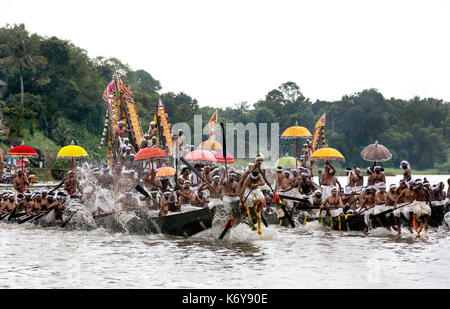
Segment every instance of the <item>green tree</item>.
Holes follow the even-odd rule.
[[[29,69],[34,73],[38,67],[43,66],[48,62],[46,58],[39,54],[40,43],[40,39],[38,35],[34,34],[30,37],[23,24],[20,25],[15,25],[11,28],[7,28],[9,31],[7,38],[7,43],[0,46],[6,56],[0,59],[0,65],[6,67],[11,72],[19,71],[21,92],[21,103],[24,108],[24,89],[23,76],[24,70]]]

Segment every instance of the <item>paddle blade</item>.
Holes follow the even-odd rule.
[[[221,241],[223,239],[230,228],[231,227],[231,223],[232,219],[230,219],[227,223],[223,231],[222,232],[219,237],[219,241]]]
[[[147,197],[149,197],[150,196],[146,190],[141,186],[139,184],[135,186],[135,189],[143,195]]]
[[[225,162],[227,162],[226,157],[227,152],[226,143],[226,138],[224,126],[224,123],[220,123],[220,125],[222,129],[222,140],[223,152],[225,160]]]
[[[281,203],[279,204],[284,213],[286,218],[287,218],[289,222],[292,227],[295,227],[295,225],[293,221],[291,216],[284,205]]]

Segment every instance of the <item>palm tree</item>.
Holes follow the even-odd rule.
[[[20,76],[21,94],[21,103],[23,109],[24,107],[24,93],[23,72],[25,69],[29,69],[35,74],[37,67],[41,67],[47,64],[47,59],[39,54],[40,42],[39,36],[36,34],[29,36],[27,31],[25,29],[23,24],[7,29],[10,31],[7,40],[7,44],[0,45],[0,50],[7,56],[0,59],[0,66],[5,66],[9,71],[13,73],[18,71]]]

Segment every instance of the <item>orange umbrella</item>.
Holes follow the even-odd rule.
[[[162,167],[157,169],[156,178],[166,179],[171,178],[175,175],[176,171],[174,168],[170,167]]]
[[[213,151],[222,150],[222,146],[220,143],[213,139],[208,139],[200,144],[197,149],[200,150],[209,150]]]
[[[312,135],[308,129],[306,127],[298,126],[297,120],[295,126],[290,127],[288,128],[282,133],[281,138],[286,139],[296,139],[296,160],[298,157],[298,138],[301,137],[311,137]],[[296,161],[296,167],[298,167],[298,163]]]

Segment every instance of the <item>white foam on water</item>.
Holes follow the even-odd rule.
[[[444,221],[448,228],[450,228],[450,212],[449,212],[447,213],[446,213],[444,217]]]

